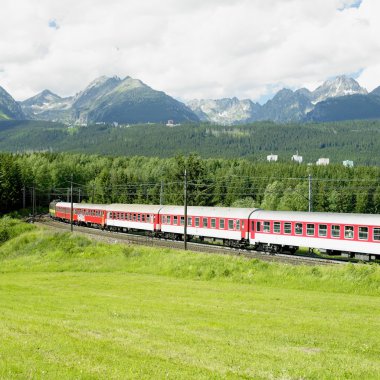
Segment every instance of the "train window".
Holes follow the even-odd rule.
[[[230,219],[228,221],[228,229],[233,230],[234,228],[234,221]]]
[[[185,220],[184,216],[181,216],[180,219],[180,225],[184,225],[184,220]]]
[[[345,238],[348,239],[353,239],[354,237],[354,227],[352,226],[345,226]]]
[[[139,214],[137,214],[137,221],[140,222],[141,220],[141,215]]]
[[[203,218],[203,228],[208,228],[208,218]]]
[[[171,217],[169,214],[167,217],[167,224],[171,224]]]
[[[320,237],[326,237],[327,235],[327,225],[319,225],[319,228],[318,233]]]
[[[142,214],[141,217],[141,221],[144,222],[145,222],[146,218],[145,214]]]
[[[359,227],[359,239],[362,240],[368,240],[368,227]]]
[[[216,228],[216,220],[217,219],[213,218],[211,220],[211,228]]]
[[[200,219],[201,218],[197,217],[195,219],[195,226],[198,227],[200,226]]]
[[[133,221],[136,221],[136,214],[133,214]]]
[[[340,237],[340,226],[338,225],[332,225],[331,228],[331,235],[332,237],[336,237],[336,238]]]
[[[260,222],[257,222],[256,227],[257,227],[256,230],[258,232],[260,232],[261,226]]]
[[[219,227],[220,229],[224,229],[225,227],[225,219],[220,219],[219,222]]]
[[[192,226],[192,217],[188,217],[187,221],[187,225],[190,226]]]
[[[315,227],[314,224],[307,224],[307,235],[310,236],[314,236]]]
[[[173,224],[176,225],[178,224],[178,218],[179,217],[175,216],[173,218]]]
[[[280,233],[281,231],[281,223],[279,222],[274,222],[273,231],[275,233]]]
[[[263,228],[263,232],[268,232],[269,234],[270,230],[270,223],[269,221],[265,221],[264,224]]]
[[[288,222],[284,223],[284,233],[287,234],[291,234],[292,230],[291,225],[291,223],[286,223]]]
[[[374,228],[373,233],[373,240],[376,241],[380,241],[380,228]]]
[[[162,216],[162,223],[165,224],[166,224],[166,216]]]
[[[245,226],[245,224],[243,220],[241,223],[242,230],[244,230]]]
[[[238,230],[240,230],[240,221],[238,218],[236,221],[236,230],[240,231]]]
[[[303,233],[303,227],[302,223],[296,223],[295,226],[295,234],[300,235],[304,234]]]

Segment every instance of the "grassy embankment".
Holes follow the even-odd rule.
[[[244,378],[265,379],[378,378],[380,373],[380,267],[373,265],[318,267],[295,267],[238,258],[187,253],[169,250],[105,244],[90,241],[83,237],[57,234],[13,221],[2,220],[0,227],[0,378],[182,378]]]

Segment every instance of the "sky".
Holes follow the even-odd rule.
[[[106,0],[1,0],[0,45],[0,85],[18,100],[23,100],[45,89],[49,89],[61,96],[70,96],[84,89],[91,81],[101,75],[138,78],[151,87],[184,101],[197,98],[213,98],[234,97],[262,102],[284,87],[294,89],[305,87],[313,90],[325,80],[342,74],[354,77],[361,85],[370,91],[380,85],[380,0]]]

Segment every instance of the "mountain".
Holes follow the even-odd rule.
[[[370,94],[378,96],[380,96],[380,86],[376,88],[370,93]]]
[[[342,75],[326,81],[313,91],[303,88],[297,90],[283,89],[276,93],[274,97],[262,105],[255,103],[248,99],[241,100],[234,98],[192,100],[185,105],[161,91],[156,91],[141,81],[128,76],[124,78],[102,76],[93,81],[82,91],[72,97],[62,98],[48,90],[20,103],[23,113],[30,119],[82,124],[97,123],[160,123],[172,120],[176,123],[201,120],[223,125],[243,124],[256,121],[267,120],[282,123],[310,121],[338,120],[376,118],[378,114],[376,96],[380,96],[380,86],[369,94],[353,79]],[[7,99],[7,105],[2,112],[0,118],[24,118],[17,105],[10,106],[10,95],[3,91],[2,100]]]
[[[344,76],[340,76],[326,81],[320,86],[312,92],[312,101],[314,105],[329,98],[339,97],[349,95],[360,94],[367,95],[367,90],[361,87],[358,82],[351,78]]]
[[[25,115],[24,115],[20,106],[12,97],[11,95],[0,86],[0,120],[11,120],[9,119],[21,120],[25,119]]]
[[[193,100],[187,103],[187,105],[198,117],[201,121],[209,121],[224,125],[241,124],[253,121],[254,116],[258,113],[261,107],[258,103],[254,103],[250,100],[246,99],[244,100],[240,100],[235,97],[233,98],[227,98],[215,100],[208,99],[204,100]]]
[[[366,95],[358,94],[351,95],[334,98],[330,98],[317,104],[313,110],[306,115],[305,120],[308,121],[319,122],[366,119],[380,119],[380,97],[373,94]]]
[[[185,105],[162,92],[154,90],[139,80],[129,77],[123,78],[102,76],[89,84],[84,90],[72,97],[62,98],[47,90],[21,103],[25,113],[32,119],[82,123],[110,122],[127,123],[166,122],[170,119],[176,122],[193,121],[199,121],[198,117]]]
[[[138,79],[134,79],[128,76],[123,80],[116,78],[112,81],[101,79],[92,84],[82,93],[78,96],[74,102],[73,107],[80,112],[80,118],[83,114],[87,115],[88,121],[95,122],[111,122],[115,121],[123,123],[144,123],[151,122],[155,123],[166,122],[170,119],[176,122],[194,121],[199,121],[198,117],[187,107],[182,103],[167,95],[163,92],[154,90]]]
[[[298,91],[294,92],[288,89],[282,89],[275,95],[273,99],[268,101],[262,106],[257,118],[257,120],[269,120],[277,122],[292,122],[301,120],[307,112],[313,108],[308,95],[305,94],[305,91]]]
[[[43,105],[48,104],[55,102],[60,101],[62,98],[48,90],[45,90],[23,102],[21,103],[25,106],[38,106],[42,107]]]
[[[22,109],[24,113],[28,119],[33,119],[51,121],[63,121],[67,122],[71,121],[71,113],[72,97],[62,98],[48,90],[45,90],[40,93],[20,103]]]
[[[354,79],[343,76],[339,76],[335,78],[325,81],[323,84],[313,91],[303,88],[293,91],[289,89],[283,89],[276,93],[274,97],[262,105],[246,100],[242,101],[236,98],[229,99],[205,100],[192,100],[187,104],[201,120],[222,124],[231,124],[244,123],[253,121],[268,120],[282,123],[295,122],[301,122],[313,118],[313,120],[318,121],[318,115],[322,115],[325,111],[320,111],[320,106],[314,114],[307,116],[320,103],[326,100],[353,95],[367,95],[367,90],[361,87]],[[369,110],[371,117],[376,114],[375,109],[375,103],[370,100],[368,106],[363,106],[366,100],[362,100],[362,110]],[[371,94],[380,94],[380,87]],[[331,102],[331,107],[337,106],[341,101],[337,103]],[[335,113],[343,112],[343,106]],[[342,120],[348,117],[341,114]],[[366,114],[358,112],[357,116]],[[328,111],[329,114],[334,111]]]

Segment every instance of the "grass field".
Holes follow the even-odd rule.
[[[128,378],[149,379],[225,379],[378,379],[380,375],[380,267],[372,265],[325,267],[294,267],[232,257],[206,255],[147,248],[96,243],[82,237],[45,231],[7,219],[0,225],[0,288],[0,378],[9,379],[67,379],[124,379]]]

